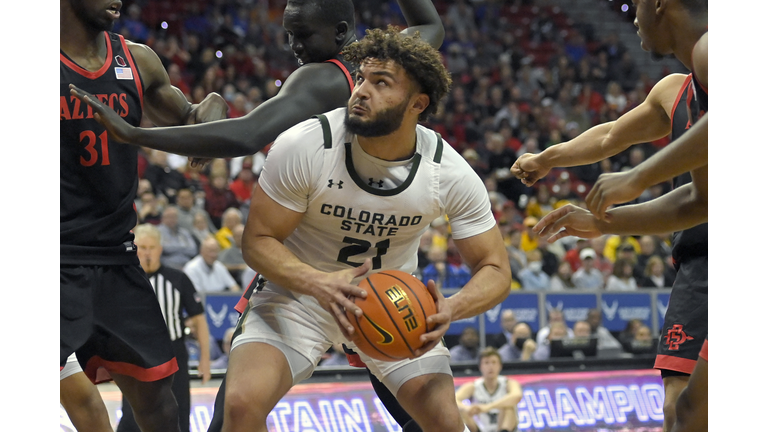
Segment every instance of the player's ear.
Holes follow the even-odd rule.
[[[655,0],[655,6],[656,14],[659,15],[663,14],[667,6],[667,0]]]
[[[417,93],[412,100],[411,108],[417,111],[419,114],[426,110],[430,103],[430,99],[428,95],[424,93]]]
[[[340,22],[336,24],[336,29],[335,40],[339,43],[343,42],[346,38],[347,37],[347,33],[349,30],[349,24],[345,21],[340,21]]]

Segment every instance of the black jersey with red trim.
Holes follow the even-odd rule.
[[[104,65],[97,71],[91,72],[81,67],[60,51],[60,240],[61,264],[103,265],[122,264],[138,264],[132,231],[138,220],[134,204],[138,181],[138,147],[114,142],[109,139],[105,128],[95,120],[91,109],[70,94],[68,87],[71,83],[94,95],[113,109],[131,125],[138,126],[141,120],[143,91],[139,73],[123,37],[106,31],[107,53]]]
[[[342,71],[347,79],[350,86],[350,97],[355,85],[353,76],[355,72],[355,69],[352,64],[346,61],[340,53],[334,59],[330,59],[325,61],[337,65]]]
[[[683,84],[673,108],[671,141],[677,139],[682,135],[699,119],[706,113],[707,103],[706,90],[693,78],[693,74],[689,74]],[[672,244],[672,255],[676,265],[688,258],[706,256],[708,251],[708,224],[704,223],[689,229],[674,233]],[[673,186],[677,188],[693,181],[689,172],[676,177],[673,181]]]

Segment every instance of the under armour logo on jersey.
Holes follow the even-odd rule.
[[[379,188],[382,188],[384,183],[384,181],[382,180],[376,181],[375,182],[373,178],[369,178],[368,186],[372,186],[375,184],[377,184]]]
[[[339,188],[337,189],[342,189],[343,181],[339,181],[336,185],[333,181],[333,179],[329,179],[328,182],[328,188],[333,188],[331,187],[336,186]]]
[[[116,56],[115,57],[115,61],[117,65],[123,67],[127,66],[127,64],[123,58],[119,55],[118,55]]]

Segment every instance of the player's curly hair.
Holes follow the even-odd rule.
[[[428,107],[419,115],[419,120],[424,121],[437,110],[439,101],[446,95],[452,82],[450,75],[444,66],[439,51],[420,38],[418,31],[412,35],[403,35],[396,27],[389,25],[386,30],[378,29],[368,29],[363,39],[349,45],[343,49],[342,53],[347,61],[359,65],[367,58],[374,58],[380,60],[392,60],[403,67],[408,74],[413,78],[420,87],[420,91],[428,95],[430,101]]]

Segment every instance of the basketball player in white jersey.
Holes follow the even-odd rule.
[[[473,272],[473,278],[456,294],[446,300],[429,280],[428,287],[437,304],[437,313],[426,320],[430,331],[420,337],[423,345],[413,352],[413,358],[395,362],[374,361],[360,352],[360,357],[425,432],[467,432],[453,397],[454,387],[447,348],[439,342],[452,321],[473,316],[492,308],[508,295],[511,278],[507,255],[482,182],[462,157],[436,133],[417,124],[435,110],[451,83],[437,50],[416,36],[402,35],[393,27],[386,30],[369,30],[366,37],[343,50],[346,60],[360,65],[349,106],[303,122],[280,135],[272,146],[253,196],[243,240],[243,253],[247,264],[268,280],[262,289],[252,295],[248,309],[243,313],[232,346],[226,385],[223,431],[267,431],[267,416],[293,385],[310,376],[322,355],[334,342],[343,342],[356,349],[348,340],[353,331],[343,311],[362,312],[348,297],[366,296],[356,284],[367,273],[390,269],[414,272],[420,238],[432,220],[447,214],[456,245]]]
[[[502,358],[496,349],[491,346],[482,351],[479,357],[479,368],[482,376],[475,380],[462,385],[456,392],[456,400],[463,418],[471,432],[516,432],[518,423],[517,410],[517,405],[522,398],[522,388],[516,380],[500,375],[502,368]],[[470,401],[469,405],[465,404],[466,399]]]

